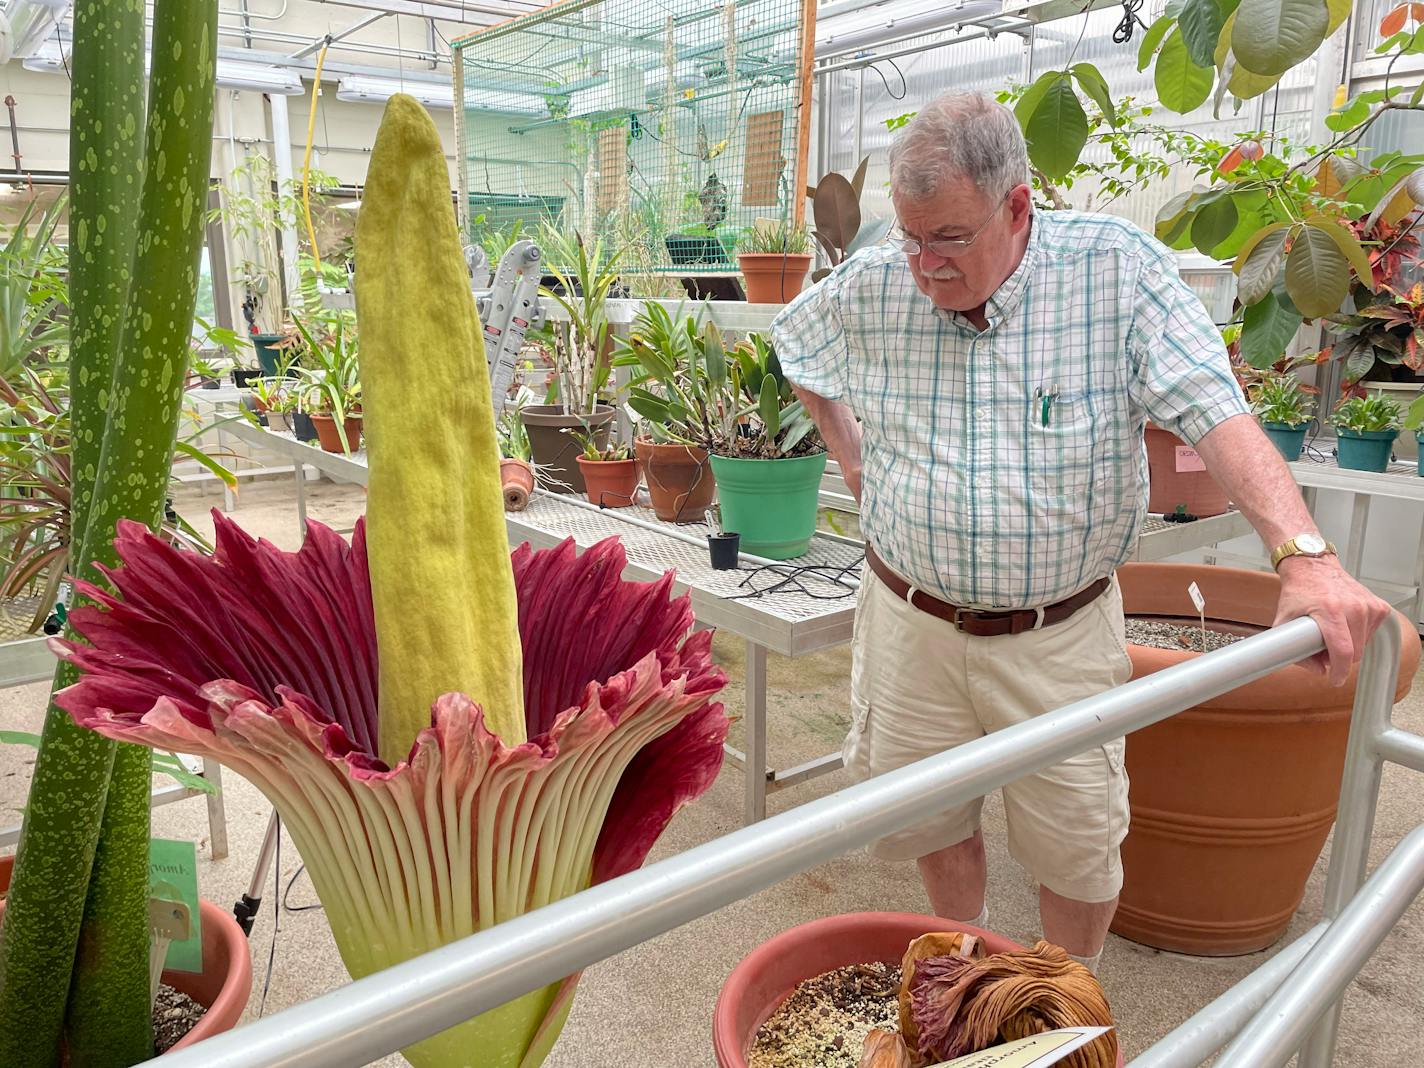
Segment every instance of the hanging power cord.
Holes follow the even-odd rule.
[[[1122,19],[1113,31],[1112,40],[1117,44],[1125,44],[1131,41],[1135,27],[1141,27],[1144,31],[1148,28],[1137,14],[1143,5],[1143,0],[1123,0],[1122,5],[1124,14]]]
[[[311,159],[318,102],[321,92],[321,74],[325,58],[331,42],[331,37],[328,33],[318,56],[315,67],[308,127],[304,153],[302,183],[302,195],[304,211],[304,219],[311,248],[317,278],[321,279],[321,260],[311,212],[310,189]]]
[[[889,83],[885,76],[876,63],[869,64],[869,69],[873,71],[881,78],[888,96],[895,101],[902,101],[906,98],[908,90],[906,78],[900,67],[892,60],[886,60],[882,61],[889,64],[895,71],[901,82],[902,88],[898,94],[891,90]]]

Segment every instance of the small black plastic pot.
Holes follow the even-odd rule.
[[[716,570],[736,570],[739,563],[739,533],[731,533],[709,534],[708,539],[711,567]]]
[[[240,389],[250,389],[253,383],[262,377],[262,369],[247,369],[235,368],[232,372],[233,381],[235,386]]]
[[[291,413],[294,434],[299,441],[308,442],[317,441],[316,431],[309,415],[300,411]]]

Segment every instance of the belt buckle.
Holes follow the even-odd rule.
[[[964,632],[964,622],[965,618],[978,619],[983,618],[987,610],[982,608],[953,606],[953,623],[959,631]]]

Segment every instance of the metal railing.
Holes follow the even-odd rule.
[[[814,801],[375,974],[247,1026],[164,1056],[162,1068],[321,1068],[360,1064],[390,1053],[838,856],[1082,751],[1144,727],[1322,650],[1317,624],[1302,619]],[[1327,925],[1318,926],[1133,1062],[1140,1068],[1169,1068],[1200,1063],[1239,1033],[1224,1062],[1236,1068],[1284,1064],[1316,1023],[1301,1068],[1324,1068],[1334,1047],[1335,1010],[1340,994],[1424,881],[1424,830],[1407,837],[1360,895],[1382,763],[1387,759],[1424,770],[1424,740],[1389,726],[1400,644],[1397,628],[1387,626],[1370,642],[1361,669],[1326,898]]]

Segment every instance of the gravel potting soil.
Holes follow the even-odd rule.
[[[866,1034],[873,1029],[898,1031],[900,965],[875,963],[846,966],[803,981],[759,1030],[749,1055],[749,1068],[858,1068]]]

